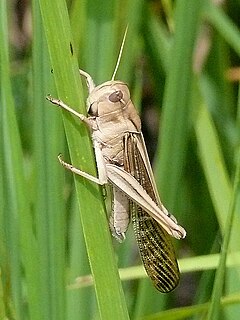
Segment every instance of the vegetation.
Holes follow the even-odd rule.
[[[236,319],[240,312],[240,232],[240,177],[240,110],[239,69],[240,41],[239,22],[240,6],[238,1],[230,0],[223,4],[216,1],[180,0],[145,1],[141,0],[84,0],[38,0],[14,2],[0,0],[0,93],[0,124],[2,133],[0,140],[0,319],[28,319],[35,320],[118,319]],[[122,58],[116,78],[128,82],[134,103],[139,109],[143,122],[143,130],[163,203],[177,218],[187,231],[186,239],[174,242],[182,274],[179,288],[165,296],[155,290],[143,271],[131,229],[124,244],[117,244],[109,233],[104,197],[109,191],[79,177],[74,177],[59,165],[56,157],[61,151],[69,161],[88,173],[96,174],[93,151],[88,131],[77,119],[51,105],[45,98],[49,94],[58,97],[78,111],[86,113],[85,103],[87,91],[79,75],[78,68],[86,70],[98,84],[111,78],[116,62],[123,35],[128,24],[128,32]]]

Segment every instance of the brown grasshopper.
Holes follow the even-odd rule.
[[[128,86],[123,82],[114,80],[114,74],[112,80],[105,82],[99,86],[95,86],[92,77],[80,69],[80,74],[86,78],[89,94],[87,101],[87,109],[89,116],[87,117],[77,112],[60,100],[47,96],[49,101],[75,115],[90,128],[95,152],[98,174],[98,178],[90,175],[67,163],[59,156],[60,163],[72,172],[101,185],[108,183],[112,184],[113,196],[112,212],[110,218],[110,228],[114,237],[121,241],[125,238],[131,214],[131,218],[141,257],[147,273],[153,282],[154,286],[161,292],[168,292],[174,289],[179,281],[179,270],[170,236],[181,239],[186,236],[185,230],[177,224],[176,220],[163,205],[158,194],[141,129],[141,121],[131,100]]]

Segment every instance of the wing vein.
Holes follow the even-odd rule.
[[[173,246],[171,242],[170,236],[161,226],[161,225],[139,206],[132,201],[130,203],[130,208],[135,236],[139,247],[140,255],[147,273],[153,282],[154,286],[161,292],[168,292],[173,290],[177,285],[179,281],[179,271]],[[139,182],[149,195],[158,205],[161,209],[161,203],[159,198],[156,194],[155,182],[152,182],[153,176],[151,169],[146,165],[149,160],[143,159],[145,153],[141,152],[139,149],[139,143],[141,146],[141,137],[136,133],[127,132],[124,138],[124,169],[132,175]]]

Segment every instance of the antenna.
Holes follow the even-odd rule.
[[[122,55],[123,50],[125,42],[128,29],[128,24],[125,30],[124,36],[122,42],[119,53],[116,65],[112,76],[111,81],[114,81],[114,79],[118,69]]]

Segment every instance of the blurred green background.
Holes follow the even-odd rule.
[[[69,320],[86,319],[236,319],[240,313],[240,186],[239,182],[240,106],[239,92],[240,68],[240,33],[239,29],[240,1],[158,0],[154,1],[132,0],[51,0],[0,1],[0,55],[1,59],[0,146],[0,319],[65,319]],[[127,82],[134,102],[141,116],[143,132],[162,201],[187,231],[186,239],[174,242],[181,270],[181,283],[175,291],[167,295],[157,292],[145,275],[130,226],[125,243],[119,244],[110,236],[104,202],[105,194],[110,192],[67,172],[58,164],[57,155],[61,152],[67,160],[88,173],[96,174],[93,153],[88,131],[76,119],[52,106],[45,98],[47,93],[60,98],[80,112],[86,112],[85,103],[87,92],[85,83],[81,84],[78,67],[90,73],[97,84],[111,79],[125,29],[129,25],[126,42],[116,79]]]

